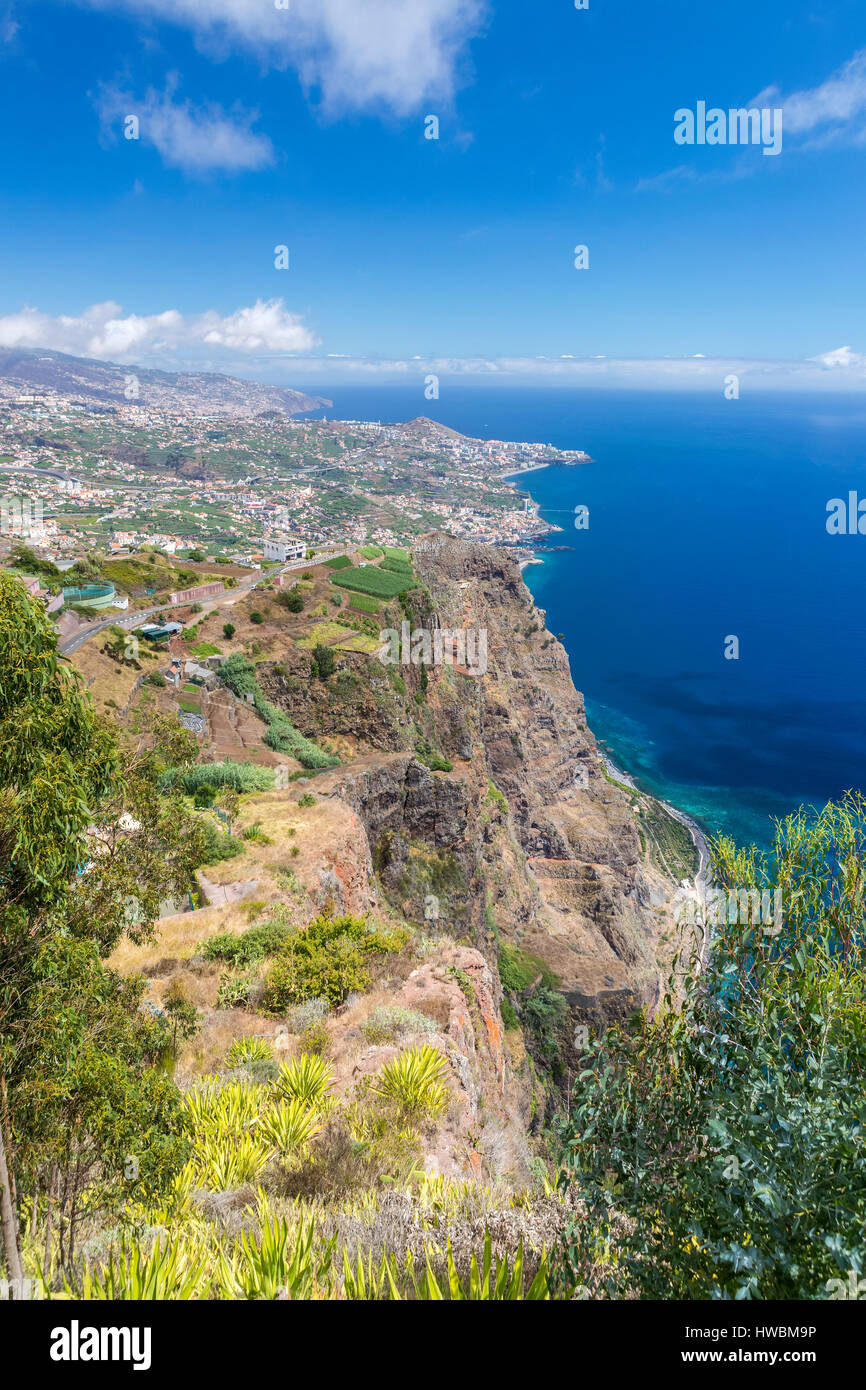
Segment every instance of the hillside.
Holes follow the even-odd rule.
[[[290,416],[331,406],[331,401],[292,390],[207,372],[172,373],[131,365],[122,365],[91,359],[84,359],[49,350],[0,349],[0,382],[6,385],[7,391],[53,391],[105,406],[130,404],[127,390],[130,374],[134,375],[151,408],[185,413],[189,415],[220,415],[243,418],[269,411]]]

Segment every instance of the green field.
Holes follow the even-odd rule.
[[[380,567],[383,571],[400,574],[412,575],[412,568],[410,564],[396,559],[392,559],[386,556],[381,562]]]
[[[403,548],[384,546],[384,555],[387,560],[396,561],[401,563],[407,567],[411,567],[411,556],[409,552]]]
[[[365,560],[369,560],[376,559],[383,555],[382,547],[373,544],[359,547],[358,554]]]
[[[352,567],[352,562],[347,556],[343,555],[324,561],[324,565],[333,569],[342,569]]]
[[[380,608],[380,602],[376,599],[359,593],[352,596],[351,600],[348,608],[369,614],[377,614]]]
[[[398,594],[417,586],[417,582],[410,573],[393,573],[371,566],[343,571],[331,581],[344,588],[382,598],[392,598]]]

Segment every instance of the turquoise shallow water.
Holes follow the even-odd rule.
[[[580,468],[554,467],[514,479],[539,504],[541,516],[564,530],[548,542],[568,546],[524,570],[525,580],[568,649],[575,684],[585,693],[590,724],[617,762],[645,786],[690,813],[711,831],[724,830],[744,841],[769,842],[774,817],[866,785],[866,613],[863,605],[866,536],[830,536],[826,530],[827,502],[859,488],[866,497],[866,401],[862,397],[766,395],[726,402],[722,395],[569,391],[560,389],[443,387],[435,418],[479,437],[540,440],[590,451],[595,462]],[[415,387],[336,391],[334,414],[352,418],[407,419],[434,409]],[[589,529],[574,530],[574,507],[589,506]],[[725,660],[725,639],[739,638],[739,660]]]

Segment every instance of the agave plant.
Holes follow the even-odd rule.
[[[296,1232],[290,1232],[286,1220],[267,1215],[262,1219],[258,1242],[244,1230],[230,1255],[221,1251],[219,1258],[219,1283],[222,1296],[244,1299],[311,1299],[329,1296],[334,1239],[325,1244],[316,1237],[314,1222],[302,1223]]]
[[[272,1048],[264,1039],[257,1037],[246,1037],[234,1041],[227,1055],[225,1064],[227,1068],[232,1069],[253,1061],[271,1060],[273,1056]]]
[[[202,1255],[190,1252],[179,1244],[156,1242],[148,1254],[144,1254],[139,1243],[123,1239],[118,1252],[112,1255],[98,1273],[88,1266],[78,1286],[65,1285],[66,1296],[89,1300],[189,1300],[201,1295],[205,1279],[206,1261]]]
[[[359,1253],[353,1268],[344,1251],[343,1292],[348,1300],[411,1299],[426,1301],[537,1301],[550,1299],[550,1275],[547,1254],[543,1253],[539,1268],[529,1288],[525,1288],[522,1245],[518,1248],[511,1267],[507,1256],[497,1261],[494,1272],[490,1233],[486,1231],[481,1269],[473,1253],[468,1283],[461,1282],[449,1243],[447,1250],[447,1283],[440,1282],[431,1265],[431,1248],[426,1248],[424,1273],[416,1275],[413,1259],[408,1255],[402,1269],[393,1254],[386,1252],[377,1268],[370,1253],[365,1264]]]
[[[293,1156],[303,1151],[312,1139],[322,1128],[322,1124],[315,1111],[298,1099],[283,1100],[264,1115],[259,1124],[257,1134],[283,1157]]]
[[[266,1091],[245,1081],[233,1081],[221,1087],[211,1084],[187,1092],[186,1103],[192,1123],[198,1135],[223,1138],[240,1135],[249,1130],[258,1119]]]
[[[242,1186],[257,1179],[271,1158],[272,1148],[267,1142],[250,1134],[239,1136],[202,1136],[197,1139],[195,1149],[196,1177],[201,1185],[214,1191],[223,1191]]]
[[[279,1094],[289,1100],[297,1100],[309,1107],[318,1107],[328,1099],[327,1093],[333,1085],[333,1069],[330,1063],[320,1056],[313,1054],[305,1054],[281,1066],[276,1084]]]
[[[425,1115],[430,1118],[438,1116],[448,1105],[449,1093],[443,1081],[447,1071],[445,1058],[438,1049],[428,1044],[408,1049],[386,1064],[372,1086],[373,1093],[397,1103],[406,1114],[416,1116]]]

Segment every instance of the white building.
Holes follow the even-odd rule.
[[[284,563],[290,560],[306,558],[306,546],[304,542],[295,538],[279,536],[264,539],[263,544],[264,559]]]

